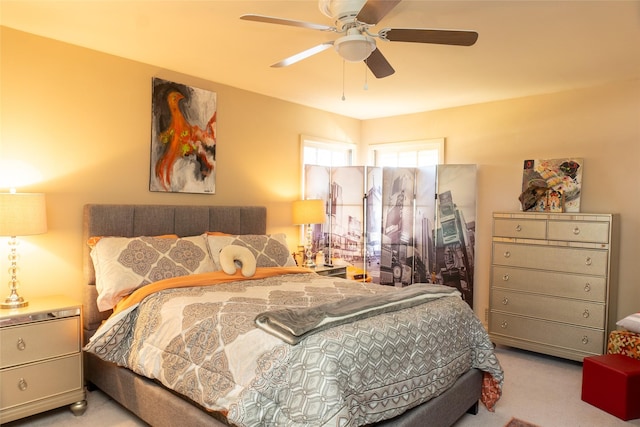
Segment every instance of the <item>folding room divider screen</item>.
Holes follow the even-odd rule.
[[[415,283],[440,283],[458,288],[471,307],[473,300],[473,289],[476,206],[476,165],[444,165],[410,168],[370,167],[359,166],[331,167],[307,165],[305,169],[305,198],[325,200],[326,223],[313,226],[313,252],[322,251],[327,264],[343,261],[363,269],[373,282],[393,286],[405,286]]]

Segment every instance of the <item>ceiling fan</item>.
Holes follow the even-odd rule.
[[[275,67],[285,67],[328,49],[332,46],[344,60],[351,62],[364,61],[376,78],[391,76],[395,71],[376,45],[376,38],[384,41],[424,43],[464,46],[472,46],[479,36],[475,31],[414,28],[385,28],[376,33],[370,33],[370,28],[374,26],[402,0],[319,0],[320,12],[334,20],[334,26],[254,14],[242,15],[239,19],[268,23],[285,25],[341,34],[336,40],[325,42],[291,56],[270,66]]]

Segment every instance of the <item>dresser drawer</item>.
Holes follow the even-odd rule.
[[[520,317],[512,315],[492,312],[489,326],[490,334],[501,336],[544,346],[551,346],[591,354],[603,354],[605,335],[604,331],[565,324],[536,319]]]
[[[14,406],[34,401],[74,390],[81,390],[83,386],[81,367],[81,352],[72,355],[55,359],[7,369],[0,371],[0,407],[5,410]]]
[[[518,219],[495,219],[493,224],[494,228],[494,236],[499,237],[525,238],[530,239],[546,239],[546,220]]]
[[[609,222],[560,221],[550,220],[548,224],[548,239],[553,240],[571,241],[578,242],[609,243]]]
[[[2,345],[0,349],[0,368],[13,366],[80,351],[79,334],[79,316],[61,319],[40,322],[8,327],[0,329],[0,341]]]
[[[606,299],[606,281],[604,277],[573,274],[500,266],[491,266],[491,287],[531,292],[562,297],[566,297],[604,303]]]
[[[547,246],[548,245],[529,245],[500,242],[494,242],[492,258],[494,264],[498,265],[529,268],[602,276],[607,277],[608,251],[604,250]]]
[[[506,290],[493,289],[491,293],[492,302],[491,307],[497,311],[555,321],[573,324],[586,327],[601,328],[605,320],[605,305],[591,302],[559,298],[551,296],[514,292]]]

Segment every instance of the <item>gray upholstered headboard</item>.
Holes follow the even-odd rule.
[[[83,268],[84,274],[83,299],[84,309],[83,324],[85,342],[91,337],[99,325],[109,316],[111,312],[99,312],[96,304],[97,292],[95,286],[95,274],[90,255],[90,249],[86,243],[88,238],[94,236],[117,236],[128,237],[173,234],[180,236],[188,236],[197,235],[207,231],[216,231],[234,234],[266,234],[266,208],[259,206],[202,206],[89,204],[84,206],[83,225]]]

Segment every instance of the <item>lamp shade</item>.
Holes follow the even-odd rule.
[[[305,200],[294,201],[292,209],[293,217],[293,224],[297,225],[310,224],[316,224],[325,223],[324,201],[320,199],[309,199]]]
[[[45,197],[43,193],[0,193],[0,236],[22,236],[46,233],[47,229]]]

